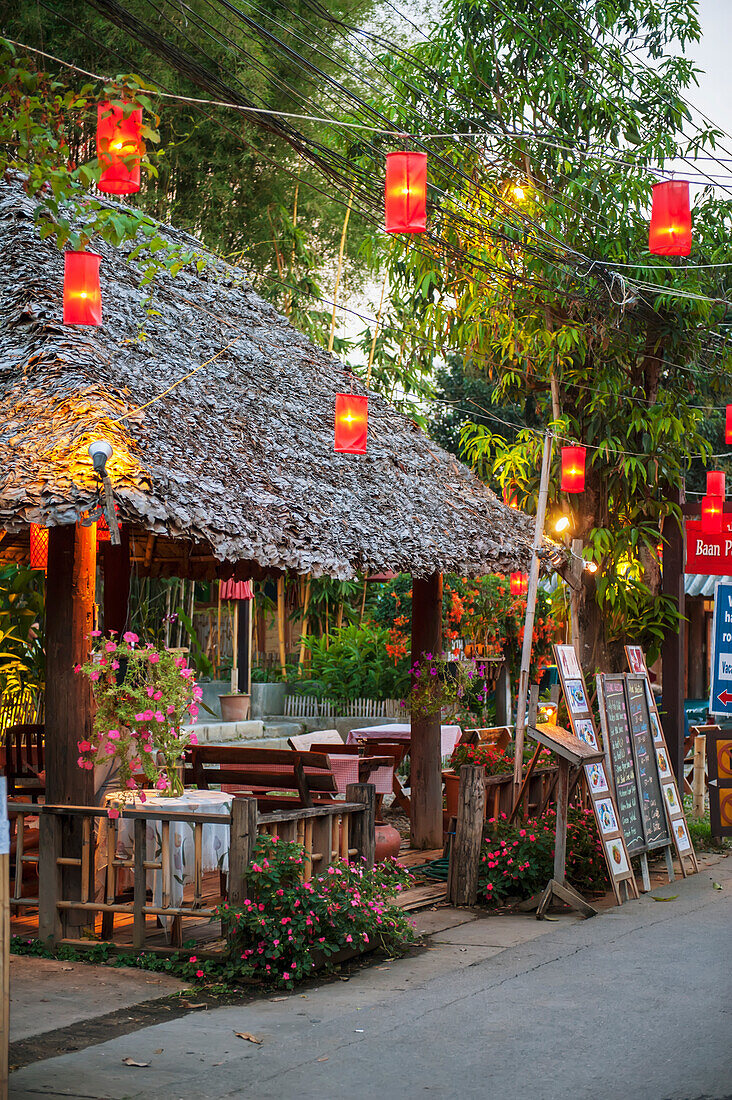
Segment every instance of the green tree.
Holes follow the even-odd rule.
[[[728,313],[725,270],[699,266],[730,261],[728,204],[707,187],[695,198],[693,254],[688,264],[649,257],[647,237],[652,182],[668,158],[711,153],[721,136],[710,125],[687,137],[689,111],[682,96],[695,79],[692,64],[678,52],[700,36],[696,2],[672,5],[641,0],[538,0],[529,7],[522,1],[447,0],[427,41],[413,48],[421,68],[393,61],[404,77],[405,120],[417,102],[428,103],[431,129],[483,131],[482,139],[447,146],[431,159],[432,233],[420,247],[395,242],[389,261],[395,295],[421,322],[419,336],[462,353],[494,385],[493,402],[522,405],[531,393],[540,423],[552,426],[560,440],[587,443],[587,488],[561,505],[571,511],[573,532],[600,567],[595,578],[586,577],[578,608],[583,663],[588,670],[620,660],[618,647],[630,637],[656,652],[665,631],[675,628],[675,607],[660,594],[658,552],[664,524],[679,517],[672,498],[693,458],[709,456],[708,407],[728,393],[720,328]],[[542,436],[526,429],[514,439],[499,426],[476,423],[462,429],[462,446],[474,463],[518,490],[519,502],[531,509],[537,492]],[[551,482],[551,504],[560,504],[557,448]]]

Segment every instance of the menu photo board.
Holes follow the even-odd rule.
[[[626,882],[626,897],[638,897],[638,891],[630,861],[630,853],[621,824],[620,812],[604,761],[584,765],[584,772],[612,885],[618,904],[622,904],[620,882]],[[599,751],[600,747],[583,675],[574,647],[569,645],[554,645],[554,652],[573,733],[578,738]]]
[[[630,682],[642,679],[651,738],[651,755],[655,759],[667,824],[680,862],[682,873],[685,877],[688,873],[685,863],[686,858],[691,862],[693,872],[699,871],[698,861],[691,840],[676,779],[670,763],[670,758],[664,733],[651,685],[644,653],[641,646],[626,646],[626,655],[633,674],[628,677]],[[635,686],[632,691],[637,694]]]
[[[615,782],[615,790],[621,826],[629,851],[633,855],[645,850],[645,840],[631,739],[630,725],[623,677],[602,675],[601,707],[604,705],[606,741]]]

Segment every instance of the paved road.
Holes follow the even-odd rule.
[[[145,1098],[155,1100],[200,1100],[245,1097],[255,1100],[333,1100],[365,1097],[402,1100],[433,1095],[448,1099],[625,1100],[721,1100],[732,1095],[732,857],[690,879],[653,891],[658,896],[679,896],[665,904],[645,898],[583,922],[567,919],[544,925],[522,917],[477,919],[439,932],[439,914],[433,915],[433,948],[418,957],[364,970],[347,982],[329,983],[301,994],[188,1015],[74,1053],[30,1065],[11,1076],[11,1097]],[[259,1047],[237,1038],[234,1031],[250,1031],[264,1039]],[[128,1068],[121,1063],[125,1057],[152,1062],[151,1068]],[[508,927],[517,942],[506,948]],[[714,891],[712,877],[724,886]]]

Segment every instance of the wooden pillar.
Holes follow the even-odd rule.
[[[663,533],[664,538],[663,559],[662,592],[672,600],[681,617],[676,628],[667,632],[662,644],[662,677],[663,725],[673,769],[680,789],[683,783],[684,733],[684,633],[685,597],[684,590],[685,544],[683,521],[681,527],[672,515],[664,520]],[[670,499],[679,504],[684,504],[684,489],[670,493]]]
[[[439,712],[428,716],[411,715],[411,816],[410,839],[413,847],[427,849],[441,847],[443,834],[442,815],[441,740],[441,716]],[[413,578],[411,656],[412,664],[420,661],[427,652],[438,656],[442,650],[442,574],[435,573],[425,579]]]
[[[450,852],[447,891],[448,902],[456,906],[468,906],[476,904],[479,861],[485,815],[485,770],[484,766],[462,765],[460,769],[460,780],[456,832]]]
[[[120,636],[128,629],[131,570],[129,547],[129,532],[125,524],[121,529],[121,546],[114,546],[111,542],[101,543],[101,556],[104,582],[103,605],[103,626],[105,633],[114,630]]]
[[[353,803],[359,802],[364,805],[364,813],[354,815],[351,820],[351,837],[352,847],[356,848],[359,857],[365,861],[365,866],[367,870],[373,869],[375,861],[375,811],[376,789],[373,784],[359,784],[348,784],[346,790],[346,801]]]
[[[88,737],[92,727],[92,696],[88,679],[73,672],[74,665],[86,661],[89,649],[89,636],[93,628],[96,560],[96,536],[94,527],[83,527],[78,524],[50,527],[46,592],[46,654],[45,753],[47,802],[57,804],[93,804],[93,772],[80,769],[76,763],[79,755],[77,742]]]
[[[688,694],[691,699],[705,699],[705,662],[706,650],[704,601],[703,597],[689,598],[687,605],[688,611]]]

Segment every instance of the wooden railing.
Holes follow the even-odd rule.
[[[115,914],[132,916],[132,947],[138,951],[146,947],[146,917],[172,918],[171,939],[175,946],[182,945],[182,919],[213,917],[215,909],[206,905],[203,893],[203,829],[206,824],[230,826],[226,898],[231,905],[238,905],[247,897],[247,875],[258,834],[269,834],[300,843],[303,848],[303,881],[323,872],[336,860],[362,860],[373,868],[375,847],[375,788],[369,784],[349,785],[345,802],[333,802],[310,808],[258,813],[256,799],[234,798],[230,814],[137,808],[121,810],[119,819],[109,819],[107,808],[8,803],[9,814],[16,815],[17,832],[14,890],[9,902],[14,909],[38,908],[39,938],[55,943],[75,941],[67,935],[69,924],[82,925],[87,913],[102,913],[102,939],[111,939]],[[173,822],[187,822],[194,830],[193,897],[187,904],[173,904],[170,828]],[[31,861],[38,864],[38,897],[22,897],[23,866]],[[117,856],[117,837],[120,821],[133,821],[133,843],[128,858]],[[117,871],[125,868],[133,873],[132,901],[117,900]],[[37,852],[26,851],[26,817],[39,817],[39,843]],[[95,858],[95,823],[102,818],[108,835],[101,868]],[[160,822],[160,842],[154,859],[148,859],[146,833],[149,821]],[[148,871],[161,873],[161,904],[148,899]],[[76,831],[76,854],[68,856],[65,838]],[[96,884],[103,880],[102,901]]]

